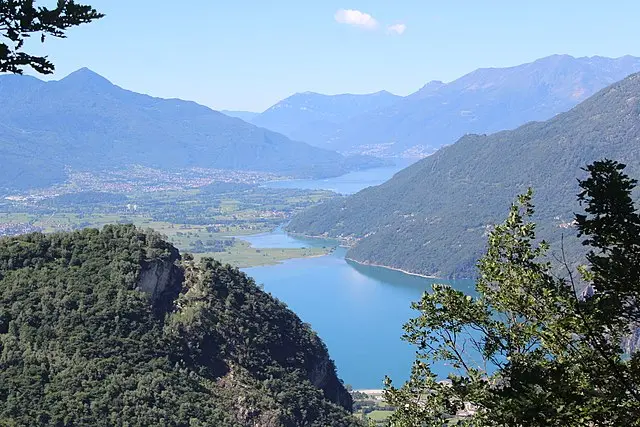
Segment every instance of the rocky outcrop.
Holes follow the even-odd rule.
[[[161,311],[166,313],[172,307],[175,300],[181,291],[184,274],[183,270],[175,264],[175,260],[172,258],[168,260],[156,259],[143,265],[137,283],[137,289],[149,295],[155,307]]]
[[[313,385],[323,390],[325,397],[331,401],[351,411],[353,406],[353,400],[351,394],[347,391],[342,382],[337,376],[334,362],[330,358],[327,352],[318,359],[309,372],[309,379]]]
[[[623,348],[626,353],[629,354],[640,351],[640,326],[636,325],[633,329],[633,332],[627,337],[623,341]]]

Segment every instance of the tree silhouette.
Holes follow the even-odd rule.
[[[90,6],[78,4],[71,0],[58,0],[55,8],[49,8],[42,6],[36,6],[36,0],[0,0],[0,72],[6,72],[22,74],[25,68],[30,67],[40,74],[51,74],[55,68],[53,63],[48,60],[46,56],[31,55],[23,51],[27,39],[34,35],[38,36],[43,44],[47,37],[66,38],[65,30],[103,17],[104,15],[98,12]]]

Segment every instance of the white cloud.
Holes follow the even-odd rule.
[[[362,12],[358,10],[348,9],[339,9],[335,14],[335,19],[338,23],[350,25],[358,27],[369,30],[375,30],[378,26],[378,21],[369,14]]]
[[[406,28],[405,24],[400,23],[400,24],[389,25],[387,28],[387,33],[390,34],[401,35],[405,32]]]

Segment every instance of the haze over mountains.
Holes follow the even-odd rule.
[[[224,110],[220,110],[220,112],[228,116],[232,117],[239,118],[247,122],[250,122],[261,113],[246,111],[238,111]]]
[[[614,59],[595,56],[591,57],[575,58],[568,55],[553,55],[530,63],[507,68],[489,68],[476,70],[450,83],[435,81],[427,84],[415,93],[403,98],[383,92],[369,95],[347,95],[329,96],[309,93],[297,94],[282,101],[253,119],[253,123],[281,132],[293,139],[345,153],[373,154],[379,156],[421,156],[432,153],[438,148],[452,143],[467,133],[489,133],[514,128],[530,121],[548,119],[573,107],[599,90],[640,70],[640,58],[628,56]],[[356,105],[355,99],[368,101],[357,103],[358,108],[340,110],[333,107],[345,99]]]
[[[253,124],[285,134],[294,140],[300,140],[317,145],[323,145],[325,134],[331,133],[346,121],[365,113],[389,106],[402,98],[386,91],[381,91],[376,93],[360,95],[349,94],[333,95],[325,95],[311,92],[297,93],[279,102],[251,120]]]
[[[0,174],[0,187],[25,188],[50,185],[65,180],[68,168],[75,170],[92,170],[106,168],[122,168],[132,164],[168,169],[196,167],[270,172],[297,177],[313,177],[336,176],[360,167],[380,162],[361,158],[348,159],[337,153],[291,140],[280,134],[260,128],[189,101],[156,98],[122,89],[88,69],[82,69],[59,81],[45,82],[32,77],[9,75],[0,75],[0,96],[3,105],[0,120],[0,155],[4,162]]]
[[[640,74],[634,74],[608,87],[569,111],[544,122],[529,123],[511,131],[504,131],[490,135],[469,135],[400,172],[383,185],[366,189],[348,198],[337,199],[312,208],[294,219],[287,229],[297,233],[348,238],[358,241],[347,256],[360,262],[384,265],[423,274],[441,276],[473,276],[475,263],[484,248],[487,230],[503,219],[511,202],[530,186],[535,189],[534,203],[539,206],[537,217],[541,236],[557,245],[562,235],[575,236],[569,225],[579,207],[574,200],[578,190],[576,178],[583,175],[581,168],[589,163],[606,157],[628,164],[628,172],[631,177],[640,175]],[[570,251],[578,251],[579,245],[567,237],[565,241]]]

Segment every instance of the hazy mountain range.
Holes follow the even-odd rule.
[[[224,110],[220,110],[220,112],[228,116],[232,117],[239,118],[247,122],[250,122],[260,114],[261,113],[246,111],[238,111]]]
[[[366,189],[350,197],[337,199],[314,207],[295,218],[287,228],[292,232],[350,238],[357,242],[348,253],[348,257],[364,263],[380,264],[423,274],[442,276],[469,276],[473,274],[476,260],[483,251],[487,232],[492,226],[505,218],[510,203],[530,186],[535,190],[534,203],[538,205],[537,216],[541,236],[557,245],[564,233],[567,249],[574,254],[581,248],[573,238],[575,232],[570,225],[574,212],[580,209],[575,200],[578,190],[576,178],[584,175],[580,168],[593,161],[606,157],[627,163],[630,176],[640,177],[640,72],[606,88],[568,112],[559,115],[545,122],[528,123],[512,131],[504,131],[489,135],[470,135],[405,169],[384,184]]]
[[[338,95],[326,95],[310,92],[295,94],[279,102],[251,120],[253,124],[288,135],[292,139],[305,141],[317,145],[323,145],[322,135],[328,132],[332,132],[348,120],[370,111],[390,106],[402,98],[385,91],[371,94],[359,95],[348,94]]]
[[[367,95],[342,95],[330,96],[311,93],[296,94],[280,102],[252,119],[253,123],[282,133],[293,139],[345,153],[371,154],[381,156],[413,156],[430,154],[440,147],[454,142],[463,135],[470,133],[490,133],[516,127],[530,121],[548,119],[573,107],[599,90],[635,72],[640,71],[640,58],[628,56],[615,59],[600,57],[575,58],[568,55],[553,55],[531,63],[505,68],[491,68],[479,69],[449,83],[434,81],[407,97],[399,97],[386,92]]]
[[[361,167],[382,163],[358,157],[349,159],[335,152],[294,141],[278,133],[260,128],[189,101],[156,98],[122,89],[88,69],[82,69],[59,81],[44,82],[33,77],[10,75],[0,75],[0,97],[2,101],[2,113],[0,117],[0,155],[2,162],[0,173],[0,187],[23,188],[48,185],[65,180],[68,169],[87,170],[118,168],[136,164],[164,169],[177,169],[193,167],[262,171],[297,177],[315,177],[336,176]]]

